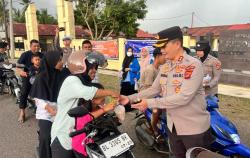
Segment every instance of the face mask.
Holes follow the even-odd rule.
[[[129,57],[132,56],[132,52],[127,52],[127,56]]]

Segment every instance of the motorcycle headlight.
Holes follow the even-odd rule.
[[[231,139],[233,140],[235,144],[240,144],[240,138],[238,134],[230,134]]]
[[[226,131],[220,127],[216,125],[216,128],[221,132],[224,137],[230,140],[236,144],[240,144],[240,139],[238,134],[230,134]]]

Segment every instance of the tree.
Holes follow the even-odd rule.
[[[4,27],[5,33],[5,38],[8,39],[8,30],[7,32],[8,28],[7,30],[8,26],[8,17],[6,13],[8,12],[7,6],[8,4],[5,0],[1,0],[3,1],[0,1],[0,10],[1,8],[0,15],[0,25]]]
[[[122,32],[128,37],[134,37],[138,29],[139,24],[137,22],[138,19],[144,19],[147,12],[146,7],[145,0],[88,0],[77,0],[75,4],[76,7],[75,12],[75,16],[76,24],[81,25],[89,30],[90,32],[91,39],[98,40],[104,37],[108,37],[112,35],[118,35]]]
[[[20,0],[22,1],[18,3],[21,4],[23,6],[22,11],[23,15],[24,13],[28,7],[31,2],[32,4],[32,0]]]
[[[37,14],[37,19],[40,24],[57,24],[57,20],[51,15],[49,15],[47,9],[40,9],[42,10],[38,10],[36,14]]]
[[[48,14],[48,13],[47,9],[40,9],[42,10],[37,10],[36,15],[37,13],[37,19],[40,24],[57,24],[57,21],[52,15]],[[14,10],[13,17],[14,21],[17,22],[21,23],[25,23],[25,12],[24,14],[21,10],[17,9],[12,9]]]
[[[20,23],[25,23],[25,15],[21,10],[14,8],[13,9],[13,21]]]

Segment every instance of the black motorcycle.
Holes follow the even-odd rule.
[[[0,68],[0,69],[3,73],[2,78],[3,78],[1,84],[0,82],[1,87],[0,92],[1,94],[5,94],[4,93],[7,88],[7,92],[11,95],[15,96],[17,101],[16,100],[16,104],[18,104],[20,100],[21,90],[22,84],[21,77],[17,76],[14,70],[16,68],[21,68],[21,69],[25,67],[24,65],[20,64],[10,63],[12,64],[3,64]],[[28,104],[29,109],[34,109],[35,111],[35,104],[32,98],[28,98],[27,104]],[[30,79],[31,85],[33,81],[34,83],[34,78],[35,78],[34,74],[28,73],[28,75]]]
[[[134,146],[134,143],[127,133],[121,133],[117,127],[122,124],[120,124],[118,119],[113,112],[102,116],[96,119],[89,123],[83,128],[79,130],[74,131],[70,133],[70,137],[74,137],[80,134],[85,133],[86,133],[86,137],[82,142],[86,148],[86,151],[89,158],[134,158],[134,156],[131,150]],[[85,115],[89,113],[87,109],[81,106],[78,106],[78,107],[71,109],[68,113],[70,117],[74,117],[76,119]],[[84,140],[91,138],[92,138],[93,142],[87,142]]]
[[[19,68],[23,68],[23,66],[21,65],[11,64],[5,65],[7,64],[3,64],[1,68],[0,68],[2,72],[3,72],[2,77],[3,78],[1,84],[1,94],[4,94],[4,92],[7,88],[8,93],[12,95],[16,96],[17,100],[18,103],[19,101],[20,95],[20,91],[21,83],[20,78],[17,77],[15,73],[14,68],[19,67]]]

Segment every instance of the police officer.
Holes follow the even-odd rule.
[[[218,84],[221,74],[222,70],[221,69],[221,62],[216,58],[209,54],[211,48],[208,41],[205,40],[197,42],[196,47],[196,58],[197,58],[202,62],[204,75],[203,84],[203,85],[205,89],[205,94],[208,95],[213,95],[217,96],[218,92]]]
[[[61,48],[60,45],[59,36],[59,32],[64,30],[62,29],[61,31],[60,28],[56,28],[56,35],[54,41],[55,48],[60,51],[62,51],[63,56],[62,58],[63,66],[66,67],[67,67],[67,61],[69,57],[73,51],[73,48],[71,48],[72,38],[69,36],[64,36],[62,40],[63,42],[64,47]]]
[[[183,48],[183,36],[180,27],[175,27],[169,28],[158,33],[158,42],[153,46],[161,48],[163,47],[166,53],[166,58],[168,61],[161,67],[158,75],[152,86],[144,91],[127,97],[123,96],[120,97],[120,103],[124,105],[128,101],[132,102],[138,99],[142,99],[140,103],[134,104],[131,106],[142,111],[148,108],[153,108],[166,109],[167,113],[167,117],[168,133],[170,142],[170,146],[175,157],[178,158],[185,158],[185,154],[188,148],[199,146],[208,149],[213,140],[214,140],[210,130],[210,116],[206,109],[205,95],[203,87],[203,72],[202,65],[200,61],[188,55]],[[160,94],[162,91],[163,97],[161,98],[153,98],[155,96]],[[145,99],[147,98],[151,98],[153,99]]]

